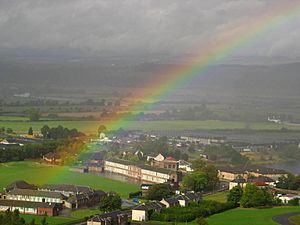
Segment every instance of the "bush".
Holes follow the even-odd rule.
[[[193,203],[186,207],[172,207],[164,209],[162,211],[160,214],[155,212],[151,215],[150,219],[152,220],[168,222],[190,222],[194,220],[199,217],[207,217],[211,215],[225,211],[231,209],[235,207],[235,205],[231,203],[222,203],[214,201],[203,201],[199,203]]]

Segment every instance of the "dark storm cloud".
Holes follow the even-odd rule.
[[[152,0],[51,0],[0,0],[0,48],[11,49],[27,49],[47,51],[65,49],[75,50],[87,54],[145,54],[149,53],[162,54],[178,54],[191,51],[217,39],[218,35],[228,30],[233,29],[242,21],[246,21],[263,13],[267,13],[273,5],[282,4],[282,0],[253,0],[249,1],[243,0],[206,0],[164,0],[160,1]],[[299,21],[293,21],[274,35],[268,35],[257,44],[257,48],[248,49],[244,54],[255,55],[279,55],[299,57],[299,40],[300,36]]]

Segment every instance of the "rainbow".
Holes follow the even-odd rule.
[[[205,74],[205,71],[225,58],[229,57],[243,48],[256,41],[280,27],[295,19],[299,16],[300,8],[300,1],[292,1],[288,3],[285,0],[284,3],[277,5],[271,9],[268,15],[262,15],[250,21],[245,21],[239,25],[233,30],[228,31],[218,35],[216,43],[211,43],[205,48],[199,49],[191,56],[182,60],[188,63],[171,67],[161,72],[152,82],[148,83],[137,93],[135,95],[136,102],[143,102],[141,103],[137,103],[130,107],[129,112],[133,112],[138,111],[142,108],[154,102],[165,98],[177,90],[184,87],[187,83],[197,77]],[[125,116],[117,116],[105,124],[110,130],[116,130],[121,127],[126,129],[127,123],[134,123]],[[118,107],[113,111],[119,111]]]
[[[250,21],[245,21],[237,26],[232,30],[227,31],[217,35],[215,43],[208,44],[206,48],[202,48],[197,50],[189,57],[182,60],[189,63],[173,66],[164,70],[154,79],[143,87],[134,95],[137,103],[132,105],[127,111],[132,112],[140,111],[141,108],[148,106],[157,101],[165,98],[169,96],[175,91],[185,86],[190,81],[197,77],[205,74],[206,70],[215,65],[225,58],[229,57],[243,48],[259,40],[267,34],[283,26],[289,22],[294,20],[299,16],[300,8],[300,1],[283,1],[283,3],[274,5],[274,8],[270,8],[268,14],[259,16]],[[125,128],[130,124],[135,122],[128,120],[129,116],[119,114],[109,121],[100,121],[110,130],[116,130],[120,128]],[[56,174],[48,177],[50,182],[59,181],[66,169],[65,168]],[[121,108],[117,107],[113,110],[117,112],[121,110]],[[78,156],[82,152],[82,148],[78,150]]]

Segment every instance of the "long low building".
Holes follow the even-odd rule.
[[[47,191],[43,191],[27,189],[13,189],[4,195],[5,199],[9,200],[24,201],[38,202],[57,203],[63,203],[65,197],[60,193]]]
[[[104,170],[110,172],[115,173],[136,179],[151,183],[157,183],[174,182],[178,182],[181,180],[181,176],[179,172],[166,169],[162,168],[159,168],[147,165],[142,165],[129,161],[117,159],[113,158],[115,159],[109,159],[105,161],[104,166]]]
[[[17,210],[21,213],[23,214],[40,215],[57,216],[59,212],[59,207],[57,204],[53,203],[37,202],[23,201],[0,199],[0,211],[5,211],[9,210],[12,211]]]
[[[75,208],[88,207],[98,205],[101,200],[107,194],[103,191],[99,190],[95,190],[89,187],[85,186],[80,186],[65,184],[50,184],[39,188],[24,181],[17,181],[5,187],[3,192],[0,192],[0,199],[2,204],[0,210],[4,211],[8,209],[13,210],[18,209],[22,213],[40,215],[45,215],[45,211],[49,217],[50,216],[57,215],[62,208]],[[53,208],[55,205],[55,209]]]

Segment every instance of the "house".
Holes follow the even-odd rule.
[[[196,193],[192,191],[188,191],[190,192],[186,192],[184,195],[192,202],[199,202],[201,199],[202,198],[200,193]]]
[[[178,163],[178,169],[180,169],[186,172],[191,172],[193,171],[191,163],[188,162],[184,160],[179,160]]]
[[[63,184],[48,184],[38,189],[41,190],[48,191],[54,193],[63,195],[65,198],[64,202],[64,206],[67,208],[79,208],[88,206],[92,206],[98,204],[103,197],[106,196],[106,193],[100,190],[94,190],[91,188],[86,186],[82,186]]]
[[[231,167],[227,166],[229,167],[219,167],[218,170],[218,176],[219,178],[224,180],[228,180],[230,181],[235,179],[238,178],[242,177],[243,178],[247,178],[247,173],[243,168],[239,167]]]
[[[247,183],[246,179],[242,178],[243,177],[240,177],[236,178],[233,180],[229,182],[229,190],[230,190],[234,187],[239,186],[243,188],[245,187]]]
[[[182,207],[185,207],[189,205],[192,202],[199,202],[201,199],[201,195],[197,193],[193,192],[187,192],[180,195],[178,195],[174,198],[180,203],[178,204]]]
[[[89,161],[88,159],[89,163],[96,164],[102,164],[104,163],[105,153],[104,151],[98,151],[100,152],[96,152],[91,155]]]
[[[259,186],[268,186],[275,187],[276,183],[272,178],[264,176],[258,176],[260,177],[249,178],[247,179],[247,183],[251,183],[256,185]]]
[[[53,203],[37,202],[14,200],[0,199],[0,211],[5,211],[9,210],[12,211],[17,210],[21,213],[24,214],[39,215],[43,215],[47,214],[47,216],[54,216],[58,215],[60,208],[57,204]]]
[[[3,197],[8,200],[26,201],[37,202],[56,203],[60,203],[61,205],[64,201],[64,197],[62,194],[54,192],[44,191],[35,190],[27,189],[13,189],[5,194]]]
[[[100,215],[96,215],[87,221],[87,225],[127,225],[128,223],[128,215],[125,213],[121,211],[114,211],[116,212],[105,213]]]
[[[160,213],[163,208],[166,206],[161,203],[157,202],[150,202],[146,204],[142,204],[137,206],[132,209],[132,221],[148,221],[149,219],[149,214],[154,211]]]
[[[166,206],[166,208],[172,207],[179,206],[179,202],[176,198],[172,197],[174,198],[168,198],[166,199],[164,198],[159,202]]]
[[[175,197],[177,201],[178,201],[180,206],[183,207],[189,206],[188,205],[190,202],[189,198],[184,195],[179,195]]]
[[[278,198],[282,201],[283,204],[288,204],[289,202],[290,201],[295,199],[299,199],[299,204],[300,202],[300,196],[295,194],[288,194],[284,195],[280,195]]]
[[[72,195],[83,193],[93,192],[94,190],[91,188],[87,186],[82,186],[66,184],[47,184],[39,188],[39,190],[46,191],[57,192],[63,194],[63,195],[68,197]]]
[[[231,166],[225,167],[219,167],[218,170],[218,175],[220,179],[222,179],[231,181],[237,178],[245,178],[245,179],[253,177],[259,177],[261,176],[270,178],[274,180],[278,180],[278,178],[282,176],[285,176],[289,173],[283,170],[276,169],[258,166],[248,165],[244,167],[229,167]]]
[[[108,172],[116,173],[122,175],[133,178],[138,180],[142,180],[144,182],[155,184],[163,183],[171,181],[172,182],[178,182],[180,181],[182,177],[180,172],[167,169],[163,168],[156,167],[143,164],[139,164],[131,161],[124,160],[113,158],[114,159],[109,159],[105,160],[104,166],[104,170]]]
[[[154,160],[157,161],[161,161],[165,160],[165,158],[162,154],[158,154],[155,158],[154,156]]]
[[[95,191],[93,192],[77,194],[70,196],[65,202],[64,206],[67,208],[74,209],[74,208],[76,209],[88,206],[93,206],[98,204],[105,195],[106,197],[106,193],[102,191]]]
[[[151,166],[161,168],[167,169],[175,171],[178,171],[179,167],[179,163],[175,159],[171,157],[167,157],[166,159],[162,160],[156,160],[154,157],[154,159],[150,161],[151,165]]]

